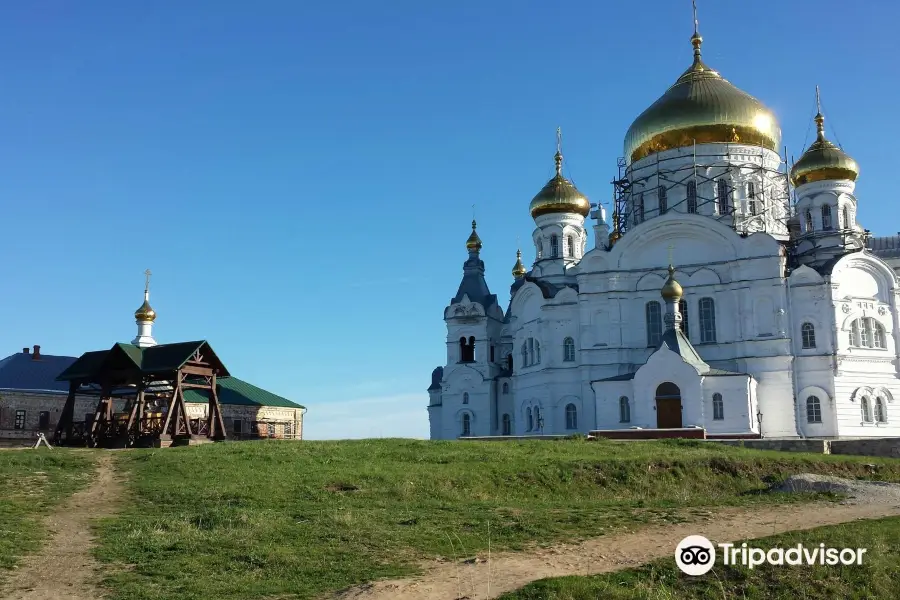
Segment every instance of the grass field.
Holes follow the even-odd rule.
[[[496,550],[600,535],[634,523],[675,521],[690,517],[691,508],[795,500],[784,496],[760,493],[771,483],[800,471],[900,481],[900,461],[754,452],[697,442],[650,442],[630,443],[570,441],[492,442],[424,442],[405,440],[368,440],[347,442],[251,442],[117,453],[118,466],[129,474],[130,500],[124,503],[118,517],[102,522],[98,557],[112,568],[104,583],[115,600],[278,598],[285,595],[305,599],[368,580],[411,573],[417,559],[432,557],[464,558],[490,546]]]
[[[764,548],[803,545],[808,548],[824,542],[830,547],[867,548],[862,565],[842,566],[763,566],[751,570],[741,567],[724,566],[720,562],[705,576],[691,577],[682,574],[672,559],[660,560],[640,568],[604,575],[585,577],[567,577],[538,581],[517,592],[502,596],[502,600],[595,600],[599,598],[606,600],[718,600],[734,598],[744,600],[809,600],[826,598],[886,600],[900,598],[900,561],[897,556],[900,545],[900,517],[823,528],[781,535],[756,542],[754,546]]]
[[[3,572],[13,567],[22,556],[37,549],[47,534],[41,522],[42,516],[91,480],[93,459],[89,453],[62,449],[0,450],[0,578],[4,577]]]

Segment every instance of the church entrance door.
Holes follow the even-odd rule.
[[[676,428],[682,428],[682,410],[680,389],[674,383],[666,382],[659,385],[656,392],[657,427],[661,429]]]

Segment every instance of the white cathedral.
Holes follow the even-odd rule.
[[[781,131],[773,112],[705,64],[701,57],[702,37],[692,35],[693,63],[661,97],[636,118],[626,134],[613,214],[590,202],[563,174],[559,148],[555,175],[530,203],[536,259],[528,272],[518,251],[509,305],[505,312],[487,286],[474,220],[461,284],[443,314],[447,327],[447,364],[433,371],[428,408],[432,440],[476,436],[571,434],[602,430],[703,428],[709,436],[816,437],[900,436],[900,349],[898,287],[900,236],[873,238],[857,223],[856,162],[826,137],[822,113],[816,114],[817,138],[790,168],[779,154]],[[587,217],[594,231],[594,246],[588,250]]]

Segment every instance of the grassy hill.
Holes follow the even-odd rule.
[[[412,573],[419,558],[464,558],[488,547],[499,550],[600,535],[634,523],[684,520],[703,507],[797,501],[803,498],[764,493],[770,484],[798,471],[900,481],[900,461],[756,452],[699,442],[587,442],[582,440],[513,442],[426,442],[403,440],[369,440],[341,442],[251,442],[117,453],[118,466],[129,474],[131,498],[117,517],[101,523],[99,557],[113,569],[104,582],[114,600],[279,598],[284,596],[310,598],[363,581]]]
[[[718,600],[725,598],[738,598],[744,600],[796,600],[829,598],[866,599],[885,599],[900,598],[900,579],[898,575],[898,549],[900,545],[900,517],[821,528],[797,533],[790,533],[758,541],[753,545],[764,548],[797,546],[798,542],[809,547],[811,541],[827,540],[829,547],[846,548],[866,548],[868,552],[862,565],[842,566],[761,566],[751,570],[719,564],[703,577],[692,578],[681,574],[673,559],[656,561],[643,567],[610,574],[586,577],[567,577],[538,581],[516,592],[502,596],[501,600],[594,600]]]

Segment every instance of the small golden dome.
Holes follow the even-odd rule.
[[[150,306],[148,298],[146,294],[143,304],[134,313],[136,321],[148,321],[152,322],[155,321],[157,315],[152,307]]]
[[[521,250],[517,250],[517,259],[515,264],[512,270],[512,274],[515,279],[518,279],[522,277],[526,274],[526,269],[523,264],[521,260]]]
[[[791,180],[793,185],[797,186],[818,181],[848,180],[855,181],[859,173],[859,167],[855,160],[845,153],[837,146],[825,138],[824,127],[824,117],[819,111],[815,117],[817,128],[817,140],[813,142],[791,169]]]
[[[482,242],[476,232],[476,222],[473,218],[472,225],[472,231],[466,242],[466,248],[470,251],[479,251],[482,247]]]
[[[587,217],[590,212],[590,202],[572,183],[561,174],[562,155],[558,150],[555,156],[556,166],[556,174],[530,202],[530,213],[533,218],[546,214],[557,213],[575,213]]]
[[[669,275],[661,290],[661,295],[664,300],[676,302],[682,298],[683,294],[683,288],[674,278],[675,269],[671,264],[668,269],[668,273]]]
[[[759,146],[778,151],[782,132],[774,114],[755,98],[736,87],[702,62],[700,48],[703,39],[695,32],[691,39],[694,50],[694,62],[661,97],[636,118],[626,134],[624,146],[626,158],[633,162],[652,154],[670,149],[708,143],[740,143]]]

